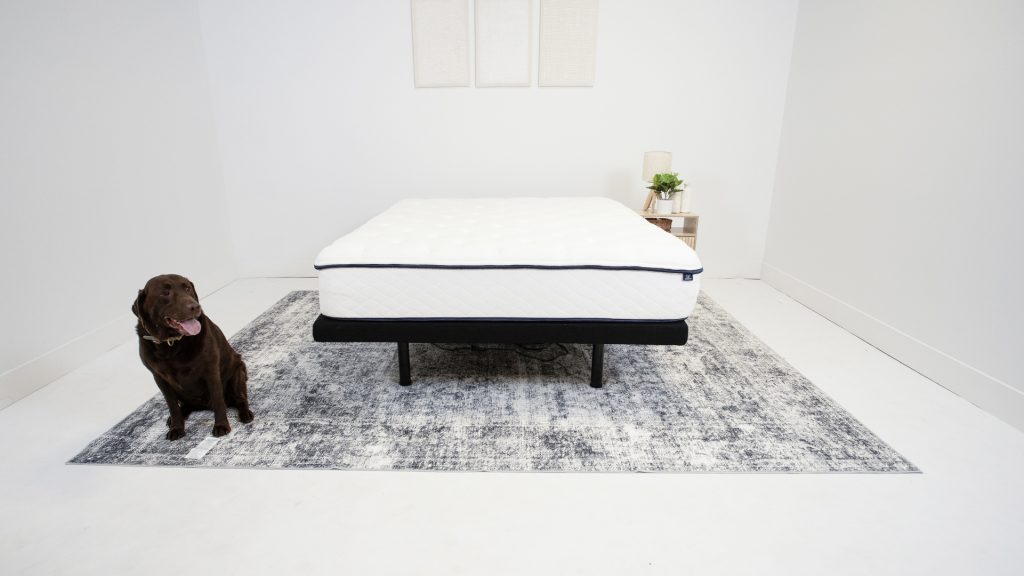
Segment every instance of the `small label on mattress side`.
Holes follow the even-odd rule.
[[[695,276],[691,273],[684,273],[683,276],[683,281],[692,281],[694,277]]]

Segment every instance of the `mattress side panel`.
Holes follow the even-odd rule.
[[[447,318],[586,319],[657,320],[677,320],[689,316],[695,306],[700,284],[699,274],[684,282],[683,275],[659,272],[580,269],[558,270],[529,269],[347,268],[321,269],[319,276],[321,313],[328,317],[354,319]]]

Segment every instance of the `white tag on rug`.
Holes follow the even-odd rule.
[[[219,442],[219,438],[209,436],[211,437],[207,437],[185,455],[185,459],[201,459]]]

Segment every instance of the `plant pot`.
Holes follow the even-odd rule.
[[[658,198],[655,205],[655,212],[661,214],[665,214],[673,212],[673,199],[664,199]]]

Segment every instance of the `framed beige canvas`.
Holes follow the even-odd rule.
[[[414,85],[419,88],[436,87],[462,87],[470,85],[469,0],[411,0],[412,37],[414,68]]]
[[[540,9],[539,63],[538,82],[539,86],[555,87],[560,86],[593,86],[595,81],[598,0],[541,0]]]
[[[519,87],[531,85],[531,29],[532,17],[531,0],[475,0],[476,75],[475,86],[480,87]]]

